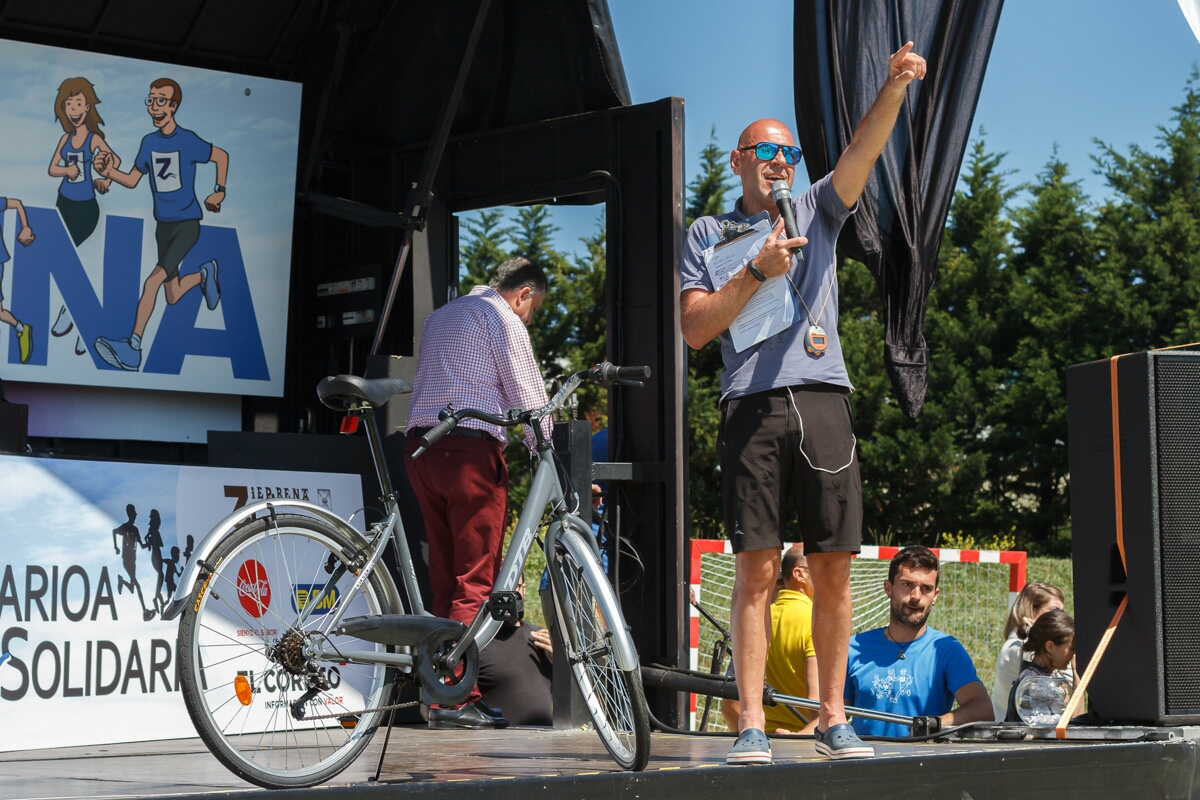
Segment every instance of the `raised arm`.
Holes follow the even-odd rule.
[[[926,59],[911,52],[914,44],[910,41],[889,58],[889,74],[874,103],[858,124],[849,145],[842,154],[833,172],[832,183],[844,205],[849,209],[858,201],[876,161],[891,135],[906,93],[907,86],[913,79],[923,79],[926,72]]]

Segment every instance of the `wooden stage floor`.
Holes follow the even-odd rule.
[[[536,798],[787,798],[988,798],[1200,798],[1200,728],[1184,728],[1168,741],[1095,741],[1091,742],[965,741],[929,743],[877,743],[875,760],[831,762],[816,755],[811,739],[774,739],[775,764],[769,767],[727,767],[723,760],[731,738],[654,734],[650,765],[642,774],[618,771],[593,732],[526,729],[488,732],[399,727],[393,731],[380,781],[371,783],[382,746],[382,731],[360,759],[330,783],[314,789],[275,792],[281,798],[445,797],[532,800]],[[0,753],[0,799],[23,800],[62,798],[118,798],[263,797],[265,792],[232,776],[207,751],[198,739],[94,747]]]

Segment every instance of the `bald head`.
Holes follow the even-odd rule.
[[[766,118],[753,122],[743,130],[738,141],[738,148],[749,146],[762,141],[770,141],[782,144],[795,144],[789,127],[784,123],[776,119]]]
[[[812,595],[811,586],[808,576],[808,562],[800,545],[793,545],[784,554],[781,561],[781,573],[784,583],[784,588]]]
[[[776,206],[770,195],[770,187],[776,181],[782,180],[790,187],[794,182],[795,166],[787,164],[782,151],[777,151],[773,159],[765,161],[758,158],[754,146],[762,141],[782,145],[795,145],[794,139],[787,125],[777,119],[761,119],[752,123],[741,133],[737,147],[730,153],[730,164],[732,172],[739,177],[742,185],[741,211],[748,216],[767,211],[774,220],[777,213]]]

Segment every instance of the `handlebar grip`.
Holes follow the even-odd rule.
[[[646,366],[637,366],[621,367],[610,363],[604,362],[593,367],[591,371],[591,380],[599,384],[608,386],[618,382],[634,381],[650,377],[650,368]]]
[[[410,460],[414,460],[417,458],[434,443],[454,429],[458,423],[458,419],[451,415],[424,433],[418,440],[419,446],[413,453]]]

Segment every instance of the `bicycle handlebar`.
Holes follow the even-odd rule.
[[[435,426],[422,435],[419,439],[419,447],[413,454],[412,458],[414,460],[434,443],[452,430],[457,425],[459,420],[453,416],[447,416]]]
[[[541,419],[561,407],[568,396],[574,392],[582,382],[587,382],[602,386],[623,385],[643,387],[642,379],[649,378],[652,372],[648,366],[621,367],[604,361],[587,370],[576,373],[566,380],[560,390],[542,408],[531,410],[510,409],[503,417],[475,409],[455,410],[449,405],[439,413],[440,422],[420,437],[419,446],[409,459],[414,460],[424,453],[431,445],[454,429],[461,420],[471,418],[507,428]]]
[[[646,366],[640,366],[620,367],[607,362],[596,365],[588,371],[588,381],[607,386],[616,383],[626,385],[634,385],[640,387],[644,385],[639,379],[645,379],[650,377],[650,368]]]

